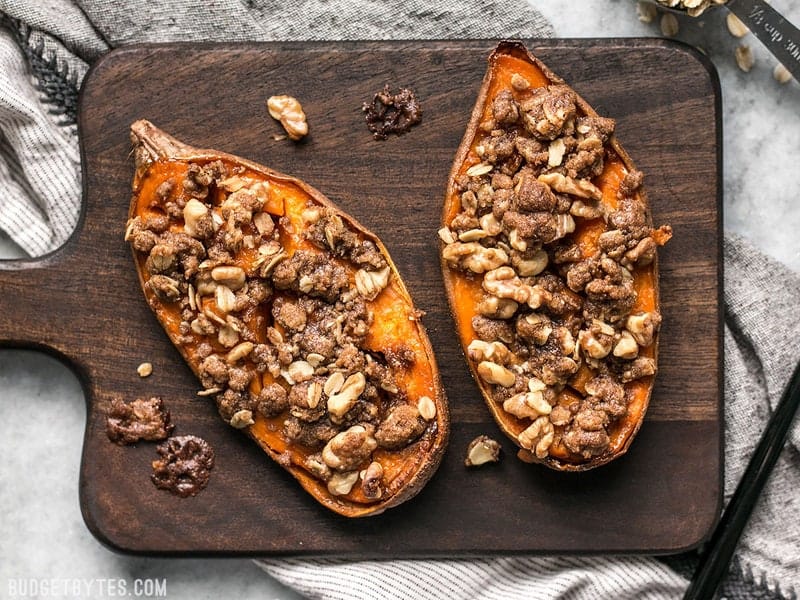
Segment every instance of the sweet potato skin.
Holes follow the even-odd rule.
[[[500,429],[519,446],[518,457],[525,462],[540,463],[554,470],[570,472],[586,471],[603,465],[625,454],[642,425],[651,398],[654,376],[627,385],[636,388],[627,415],[616,428],[613,443],[608,450],[587,460],[577,456],[558,457],[550,455],[540,458],[520,445],[517,438],[520,429],[519,420],[504,411],[501,403],[493,401],[489,386],[477,372],[477,363],[468,358],[466,350],[471,334],[470,315],[475,314],[469,307],[470,300],[462,277],[447,265],[442,253],[445,243],[440,240],[440,255],[445,289],[451,311],[470,371],[492,415]],[[473,153],[473,145],[497,79],[511,75],[503,70],[509,61],[516,61],[531,66],[529,73],[534,87],[553,84],[566,85],[565,81],[551,70],[519,41],[502,41],[488,57],[488,67],[478,94],[474,109],[454,159],[448,182],[442,214],[442,225],[446,227],[458,209],[459,199],[456,182],[466,165],[478,162]],[[657,255],[648,268],[647,285],[639,290],[644,308],[659,310],[658,262]],[[622,169],[629,172],[635,170],[635,164],[613,134],[607,143]],[[597,118],[597,113],[579,94],[575,93],[578,114]],[[647,225],[652,227],[652,218],[646,191],[642,187],[636,194],[646,208]],[[658,349],[658,333],[647,354],[657,361]],[[585,238],[581,243],[586,246],[597,242]],[[607,191],[615,195],[615,188]],[[618,179],[611,186],[620,184]]]
[[[159,161],[207,163],[218,160],[241,167],[267,181],[293,187],[312,205],[335,211],[347,225],[365,239],[374,243],[388,264],[393,275],[390,285],[381,297],[399,306],[401,310],[391,311],[375,303],[384,320],[376,319],[373,327],[378,328],[385,323],[386,331],[373,331],[370,340],[375,344],[385,343],[401,333],[415,338],[418,361],[429,369],[426,375],[434,391],[431,398],[436,406],[436,417],[420,438],[412,443],[414,453],[407,451],[405,458],[409,464],[407,468],[400,464],[390,493],[371,503],[356,502],[330,493],[325,484],[296,464],[286,461],[282,455],[285,450],[260,419],[244,430],[269,456],[289,472],[317,502],[336,513],[348,517],[363,517],[377,515],[408,500],[419,493],[440,465],[449,436],[449,410],[432,347],[409,293],[387,250],[378,237],[337,206],[316,189],[302,181],[242,158],[214,150],[200,149],[184,144],[165,133],[146,120],[139,120],[131,125],[131,137],[134,147],[135,169],[132,200],[129,211],[129,219],[135,217],[140,207],[137,201],[143,184]],[[187,351],[175,324],[153,298],[147,287],[143,255],[133,250],[140,285],[152,309],[168,336],[195,374],[200,377],[199,364]],[[386,321],[393,314],[414,316],[399,323]],[[413,376],[407,383],[414,386]]]

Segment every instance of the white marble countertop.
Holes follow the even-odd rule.
[[[129,588],[136,579],[167,580],[168,599],[192,598],[287,599],[300,597],[262,573],[251,561],[243,559],[164,559],[123,556],[111,553],[94,539],[84,525],[78,503],[78,473],[86,407],[80,385],[69,369],[50,357],[29,351],[0,350],[0,456],[0,549],[0,597],[7,597],[10,579],[125,580]],[[699,19],[681,18],[678,39],[703,48],[719,70],[723,97],[724,229],[742,234],[766,252],[800,272],[800,203],[800,119],[800,85],[793,81],[781,86],[772,77],[775,61],[752,35],[737,41],[725,28],[725,9],[717,9]],[[633,0],[529,0],[552,21],[558,37],[604,37],[661,36],[657,21],[648,25],[638,20]],[[738,43],[747,43],[755,55],[755,65],[750,73],[740,72],[732,56]],[[771,4],[795,23],[800,23],[800,0],[774,0]],[[21,256],[6,237],[0,236],[0,259]],[[24,434],[18,424],[28,413],[47,414],[47,419],[26,420]],[[49,492],[41,495],[38,486],[45,481]]]

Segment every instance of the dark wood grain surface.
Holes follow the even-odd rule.
[[[505,552],[676,552],[696,545],[708,534],[718,515],[722,487],[721,414],[720,102],[716,76],[706,60],[685,47],[654,40],[532,41],[531,48],[603,114],[618,119],[618,137],[644,172],[656,222],[672,224],[676,236],[661,252],[663,321],[660,370],[647,420],[627,456],[588,473],[558,473],[516,460],[513,445],[500,435],[469,376],[446,306],[437,254],[436,234],[447,176],[477,92],[493,42],[403,42],[139,46],[113,52],[94,66],[82,90],[80,118],[85,204],[79,228],[64,248],[36,261],[0,261],[0,346],[41,348],[62,358],[78,372],[86,393],[88,412],[80,480],[81,507],[88,526],[100,540],[119,551],[166,554],[328,554],[372,557],[490,554]],[[143,301],[124,233],[133,170],[127,127],[143,117],[188,143],[237,154],[307,180],[384,239],[425,318],[450,401],[453,425],[450,445],[440,470],[418,497],[382,516],[349,521],[324,509],[242,435],[221,422],[211,401],[194,396],[199,386]],[[107,442],[103,413],[111,397],[162,396],[180,433],[201,435],[217,449],[217,462],[208,488],[195,498],[181,499],[155,488],[149,481],[153,444],[122,448]],[[386,83],[413,87],[423,104],[424,122],[405,136],[378,142],[367,131],[359,106]],[[308,139],[299,144],[271,139],[281,129],[266,113],[265,98],[286,92],[301,99],[311,127]],[[471,471],[462,466],[465,447],[479,433],[501,438],[506,453],[502,463]],[[153,376],[141,380],[135,369],[143,360],[154,363]]]

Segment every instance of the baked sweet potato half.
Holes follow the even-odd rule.
[[[131,126],[135,163],[133,194],[125,239],[130,242],[144,296],[169,337],[202,383],[200,394],[215,400],[222,419],[251,437],[323,506],[348,517],[373,516],[416,495],[439,466],[449,433],[448,408],[431,346],[412,300],[383,243],[308,184],[254,163],[222,152],[192,148],[141,119]]]
[[[656,369],[658,330],[661,322],[656,249],[671,237],[670,227],[653,228],[641,174],[614,136],[615,121],[602,117],[519,42],[503,42],[494,50],[470,121],[452,167],[444,205],[441,237],[441,260],[448,299],[470,369],[497,424],[519,447],[519,458],[564,471],[581,471],[602,465],[625,453],[641,424],[648,405]]]

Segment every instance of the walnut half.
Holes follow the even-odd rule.
[[[267,106],[270,114],[274,119],[279,120],[291,139],[297,141],[303,138],[308,132],[308,127],[306,116],[300,103],[296,98],[286,95],[273,96],[268,99]]]

